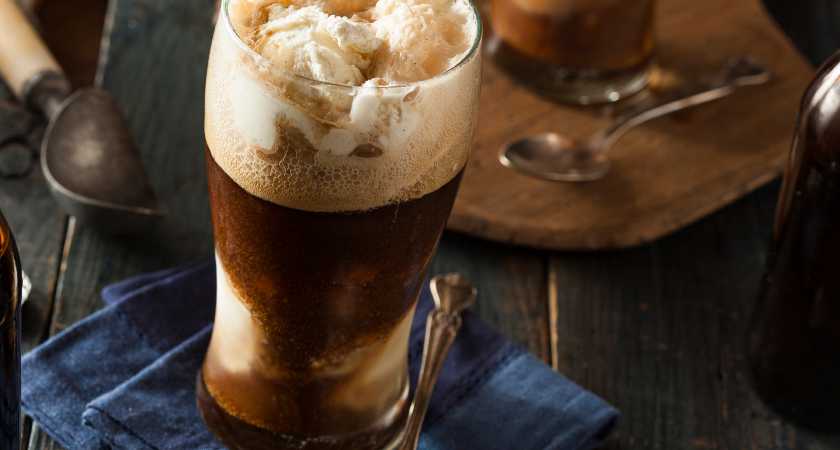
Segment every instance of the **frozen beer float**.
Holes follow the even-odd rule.
[[[477,111],[480,74],[480,24],[474,7],[465,0],[302,1],[228,0],[223,6],[213,43],[207,75],[205,125],[208,173],[217,258],[217,309],[213,334],[199,382],[199,406],[208,425],[223,442],[236,448],[324,448],[384,449],[396,442],[404,426],[407,402],[407,342],[416,299],[453,202],[471,147]]]

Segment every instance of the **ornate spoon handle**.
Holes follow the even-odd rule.
[[[662,104],[621,117],[605,129],[593,136],[592,140],[596,143],[595,148],[608,149],[625,133],[635,127],[659,117],[726,97],[733,93],[740,87],[760,85],[770,81],[772,74],[763,66],[746,57],[730,60],[713,85],[703,86],[690,93]]]
[[[431,288],[436,307],[429,315],[427,321],[422,363],[414,398],[409,411],[408,423],[401,450],[416,450],[422,425],[436,381],[450,348],[453,343],[462,324],[461,313],[475,302],[476,291],[466,279],[459,274],[450,274],[433,278]]]

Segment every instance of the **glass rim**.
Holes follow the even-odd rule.
[[[444,77],[454,72],[463,66],[479,53],[483,35],[483,26],[479,10],[474,0],[466,0],[470,6],[473,18],[476,24],[476,34],[471,46],[464,56],[455,64],[446,70],[429,78],[417,81],[381,86],[368,86],[347,84],[320,80],[289,72],[283,75],[309,83],[350,89],[367,88],[381,89],[404,88],[414,86]],[[230,3],[237,0],[223,0],[221,8],[221,15],[236,44],[240,49],[260,63],[264,63],[272,68],[272,63],[266,58],[254,50],[244,41],[235,28],[230,17]]]

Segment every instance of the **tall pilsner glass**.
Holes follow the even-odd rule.
[[[213,433],[231,449],[391,449],[404,430],[408,396],[407,359],[408,337],[417,297],[454,201],[471,146],[477,113],[480,78],[480,20],[472,7],[475,39],[465,57],[449,69],[423,81],[384,86],[354,86],[315,81],[285,71],[254,51],[240,38],[231,22],[230,4],[238,0],[226,0],[219,15],[208,68],[205,125],[207,169],[215,239],[217,278],[216,317],[211,341],[198,381],[198,402],[203,418]]]

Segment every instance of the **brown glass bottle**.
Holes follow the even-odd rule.
[[[18,450],[20,446],[20,339],[21,273],[17,250],[9,228],[4,219],[0,214],[0,450]]]
[[[825,63],[803,97],[796,132],[777,210],[773,247],[749,334],[749,359],[755,388],[764,401],[773,409],[789,420],[812,429],[840,432],[840,418],[836,413],[840,400],[840,52]]]

